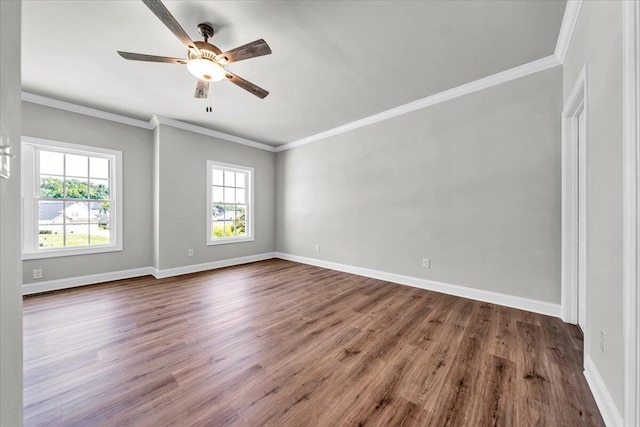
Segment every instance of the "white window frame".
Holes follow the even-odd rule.
[[[123,239],[122,224],[123,220],[122,197],[122,152],[116,150],[23,136],[22,141],[22,241],[22,259],[26,260],[122,251],[123,247]],[[110,159],[110,208],[111,214],[110,221],[111,237],[108,245],[40,249],[38,245],[38,211],[35,207],[34,199],[39,193],[39,184],[36,180],[36,175],[39,170],[38,157],[36,153],[39,148],[51,151],[100,157],[106,157]]]
[[[254,241],[254,168],[240,165],[231,164],[209,160],[206,161],[207,168],[206,205],[206,222],[207,236],[206,245],[214,245],[234,243]],[[212,198],[213,176],[212,170],[215,168],[229,171],[247,173],[248,175],[246,190],[247,193],[245,202],[246,207],[246,236],[237,236],[214,238],[212,236]]]

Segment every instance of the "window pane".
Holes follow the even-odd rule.
[[[63,247],[63,238],[64,228],[62,225],[40,224],[38,230],[38,249],[45,249],[58,248]]]
[[[88,198],[87,188],[88,184],[86,180],[82,180],[77,178],[67,178],[65,185],[65,192],[66,198],[72,198],[70,199],[79,198],[85,199]]]
[[[66,224],[83,223],[88,223],[90,216],[90,210],[88,204],[85,202],[65,202],[65,209],[64,213],[66,222]]]
[[[110,243],[110,227],[109,220],[110,219],[106,218],[90,225],[89,229],[90,235],[89,241],[91,246],[98,245],[105,245]]]
[[[222,186],[224,185],[223,180],[223,171],[218,169],[212,169],[212,183],[213,185]]]
[[[236,234],[240,236],[245,236],[246,234],[246,222],[242,221],[237,221],[236,224]]]
[[[109,199],[109,180],[92,179],[90,182],[90,199]]]
[[[90,170],[90,177],[92,178],[109,179],[109,160],[104,158],[91,157],[89,158]]]
[[[89,224],[84,224],[76,223],[70,224],[68,223],[65,228],[66,247],[88,246],[88,232],[89,228]]]
[[[52,199],[63,198],[63,179],[60,177],[53,177],[41,176],[40,181],[40,198],[50,198]]]
[[[224,195],[223,188],[224,187],[220,187],[214,186],[212,190],[212,202],[215,203],[222,203],[224,198],[223,193]]]
[[[63,222],[62,216],[63,208],[63,202],[53,201],[38,201],[38,219],[40,225],[45,225],[62,224]]]
[[[224,190],[224,202],[227,203],[235,203],[235,189],[233,188],[229,188],[225,187]]]
[[[88,177],[88,157],[79,155],[70,154],[66,154],[66,176],[83,177]]]
[[[234,234],[232,228],[232,222],[228,221],[225,221],[225,236],[228,237],[233,236]]]
[[[212,208],[212,213],[214,221],[215,220],[224,215],[224,209],[223,205],[218,204],[214,204]]]
[[[236,175],[236,187],[243,188],[245,188],[245,173],[237,172]]]
[[[212,221],[212,238],[217,238],[224,237],[224,221]]]
[[[235,185],[235,173],[230,171],[224,171],[224,186],[229,186],[234,187]]]
[[[236,203],[245,203],[245,190],[243,189],[236,189]]]
[[[89,223],[106,223],[110,218],[110,202],[89,202]]]
[[[40,150],[40,174],[49,175],[64,175],[64,154],[62,153],[48,151],[44,151]]]
[[[63,202],[51,201],[38,201],[38,247],[44,249],[63,247],[63,235],[64,231],[63,226],[64,219],[62,214],[63,212]]]

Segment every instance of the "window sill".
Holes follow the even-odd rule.
[[[22,252],[22,260],[28,260],[50,258],[72,256],[93,254],[102,253],[122,251],[122,246],[109,245],[111,246],[99,246],[87,248],[67,249],[59,249],[45,250],[34,252]]]
[[[246,237],[242,238],[221,238],[214,240],[209,240],[207,243],[208,246],[224,244],[247,242],[254,241],[254,237]]]

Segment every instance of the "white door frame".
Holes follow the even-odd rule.
[[[562,204],[561,283],[562,319],[568,323],[577,324],[579,308],[585,317],[584,343],[585,357],[588,350],[588,334],[585,326],[588,321],[586,304],[578,308],[578,277],[586,278],[586,253],[579,251],[578,242],[579,234],[587,239],[586,226],[586,209],[579,209],[580,205],[586,207],[587,183],[587,136],[586,132],[579,137],[577,116],[583,111],[584,124],[583,129],[588,129],[588,67],[585,63],[564,106],[562,114]],[[580,222],[578,216],[585,215],[585,220],[581,222],[584,229],[579,233]],[[586,292],[583,293],[581,300],[586,301]],[[579,182],[584,185],[577,186]]]
[[[623,12],[624,27],[623,112],[624,142],[623,164],[624,188],[623,197],[624,213],[623,226],[624,234],[623,251],[624,351],[624,425],[628,427],[637,427],[640,423],[640,294],[639,288],[640,283],[640,239],[638,233],[640,229],[640,53],[640,4],[636,1],[625,1]]]

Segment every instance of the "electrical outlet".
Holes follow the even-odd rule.
[[[605,331],[601,329],[600,332],[600,349],[603,355],[607,354],[606,353],[606,333]]]
[[[320,244],[316,244],[315,246],[315,250],[316,252],[320,252]]]
[[[192,249],[188,249],[188,255],[189,257],[193,257],[194,255],[194,250]]]
[[[33,272],[33,279],[39,279],[43,278],[43,270],[41,269],[34,269]]]
[[[424,258],[423,257],[422,263],[422,267],[428,269],[430,268],[430,259]]]

